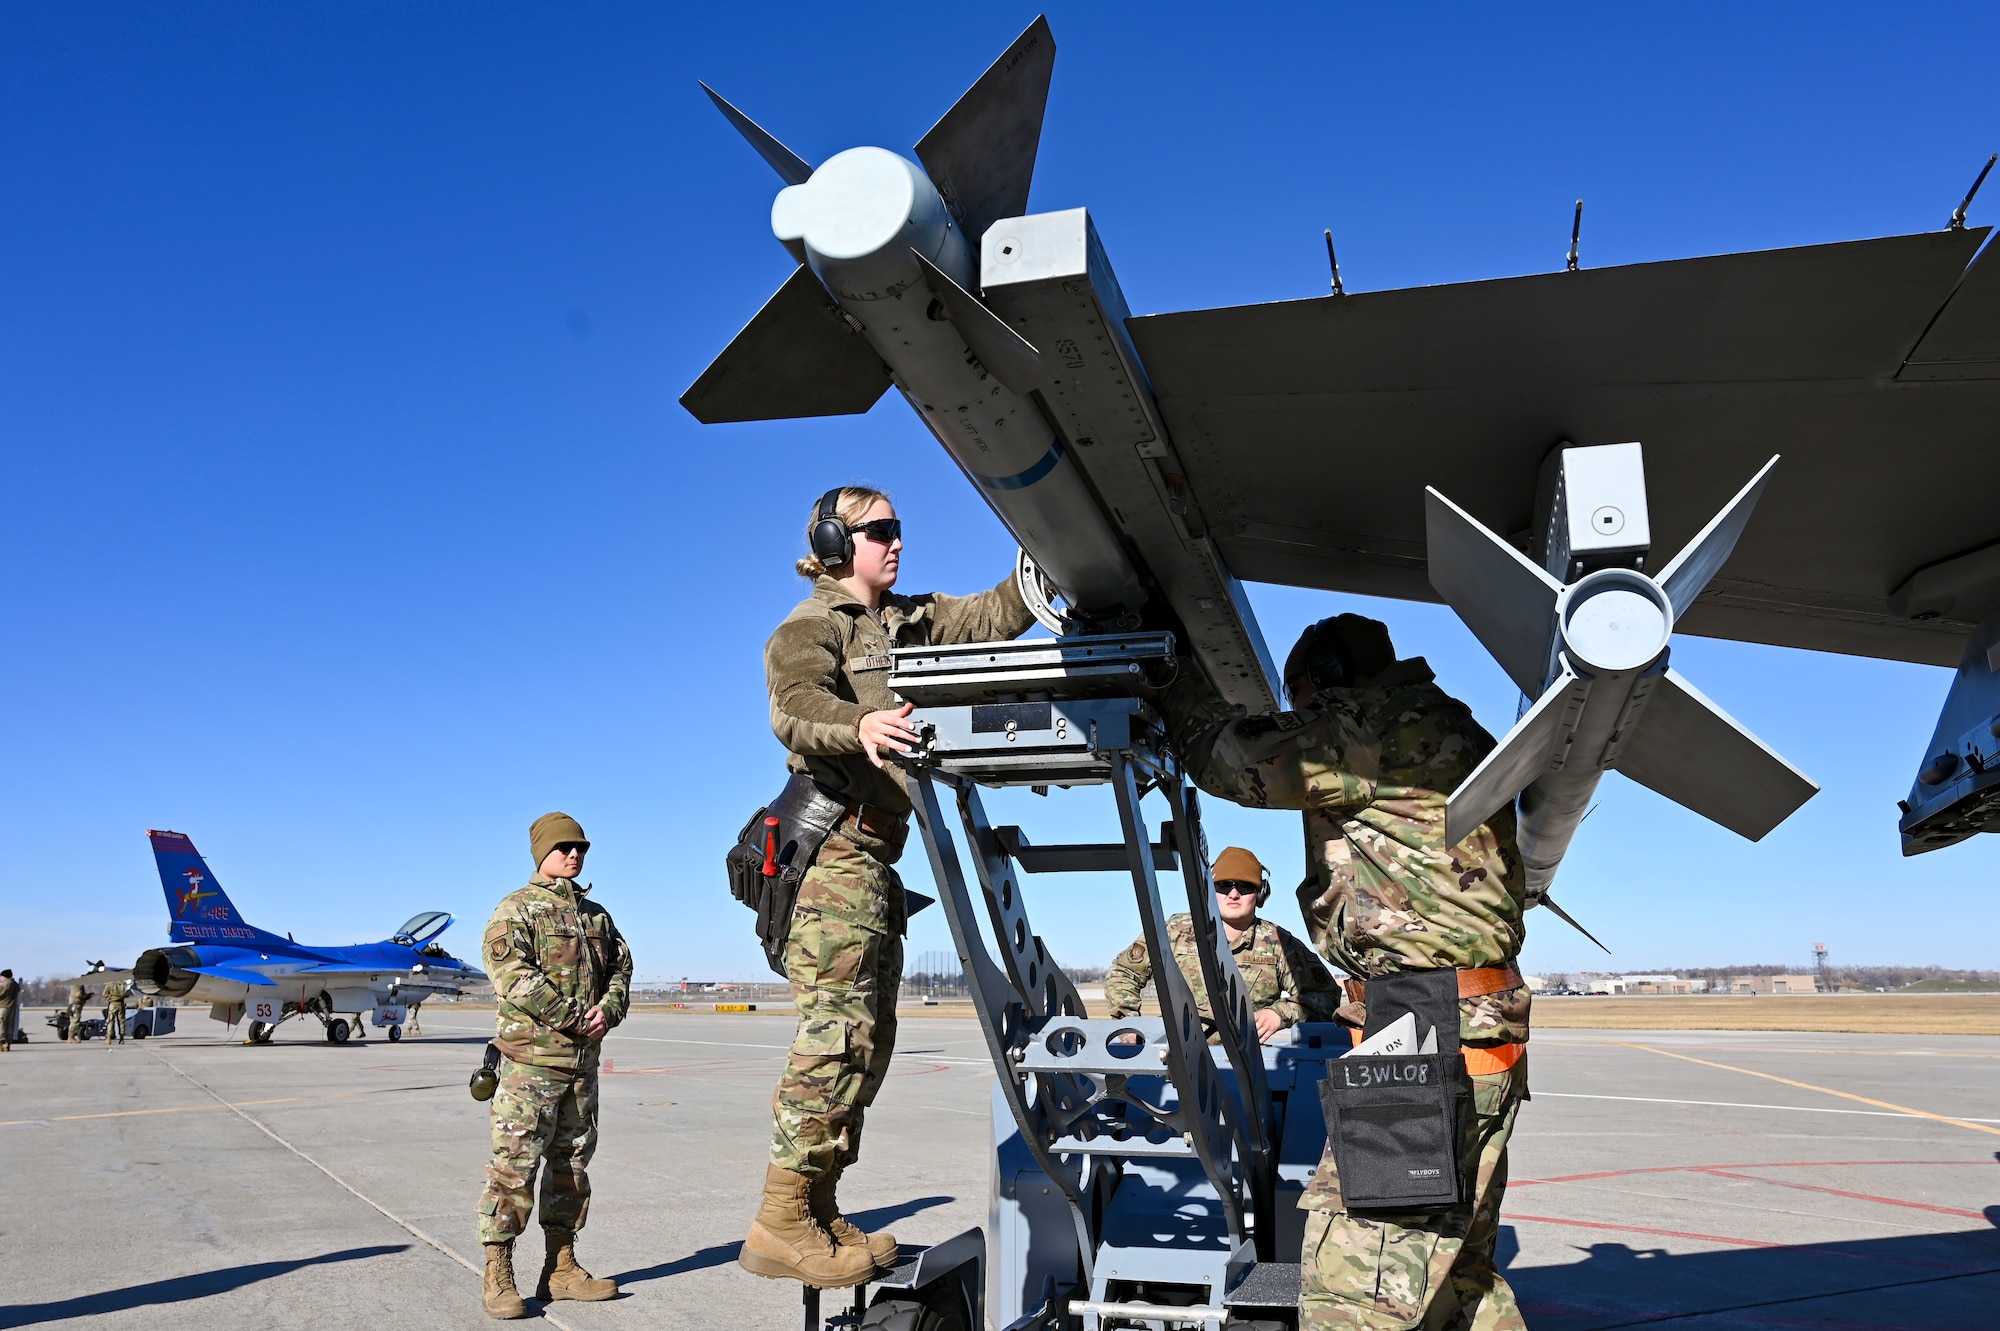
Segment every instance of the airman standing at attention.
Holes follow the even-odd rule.
[[[538,868],[527,885],[502,900],[485,930],[481,946],[498,1005],[496,1044],[503,1056],[490,1114],[493,1153],[479,1210],[479,1234],[487,1256],[483,1296],[485,1311],[498,1320],[524,1317],[528,1310],[514,1283],[511,1248],[531,1215],[536,1169],[542,1169],[540,1205],[547,1252],[536,1292],[537,1299],[608,1300],[618,1293],[614,1281],[592,1277],[574,1258],[575,1235],[586,1222],[591,1189],[586,1169],[597,1145],[599,1057],[602,1039],[627,1015],[633,964],[629,948],[603,906],[586,898],[590,888],[577,883],[590,843],[579,824],[565,813],[548,813],[530,828],[531,858]]]
[[[67,1041],[73,1043],[81,1043],[80,1029],[85,1009],[92,995],[81,978],[72,987],[69,998],[67,1032]]]
[[[1495,745],[1465,705],[1442,692],[1423,658],[1397,660],[1384,624],[1348,613],[1316,623],[1304,633],[1285,664],[1284,680],[1294,711],[1240,720],[1193,673],[1183,673],[1165,706],[1175,748],[1202,789],[1247,806],[1303,810],[1311,875],[1299,888],[1301,910],[1321,954],[1352,975],[1374,980],[1406,972],[1455,970],[1460,1050],[1472,1089],[1473,1120],[1456,1158],[1468,1185],[1461,1202],[1444,1210],[1355,1214],[1345,1210],[1331,1141],[1300,1205],[1309,1210],[1301,1257],[1300,1329],[1441,1327],[1523,1331],[1526,1322],[1494,1259],[1510,1135],[1525,1092],[1530,996],[1515,961],[1524,939],[1525,886],[1511,803],[1452,847],[1445,844],[1446,798]]]
[[[18,1027],[20,982],[14,978],[12,969],[0,969],[0,1052],[10,1052]]]
[[[1260,1042],[1304,1020],[1330,1021],[1341,1001],[1339,989],[1326,967],[1306,944],[1275,923],[1258,917],[1257,908],[1269,899],[1269,874],[1251,851],[1229,846],[1215,860],[1211,870],[1218,916],[1251,1003]],[[1140,1013],[1142,995],[1152,976],[1152,962],[1143,936],[1116,957],[1106,977],[1105,992],[1113,1019]],[[1205,1021],[1213,1021],[1206,994],[1195,928],[1190,913],[1179,913],[1167,920],[1170,948]]]
[[[124,1044],[126,1036],[126,1003],[128,987],[125,981],[113,978],[107,985],[102,995],[106,1003],[106,1016],[105,1039],[107,1049],[114,1042]]]

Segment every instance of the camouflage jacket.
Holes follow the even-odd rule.
[[[1259,918],[1229,945],[1254,1009],[1272,1009],[1286,1028],[1302,1020],[1327,1021],[1342,1000],[1334,979],[1309,947],[1275,923]],[[1143,936],[1118,955],[1106,976],[1105,991],[1113,1017],[1132,1015],[1141,1011],[1141,997],[1152,976],[1152,962]],[[1204,1017],[1212,1020],[1201,969],[1196,932],[1190,913],[1172,915],[1167,924],[1170,949]]]
[[[74,1009],[82,1007],[88,1003],[92,995],[85,985],[78,983],[72,987],[69,998],[69,1006]]]
[[[765,659],[773,732],[790,752],[789,770],[809,774],[830,793],[900,814],[912,808],[900,767],[876,768],[863,753],[857,726],[863,714],[898,706],[887,684],[891,648],[1014,639],[1034,622],[1011,574],[992,590],[969,596],[884,594],[879,612],[871,612],[832,577],[819,576],[810,597],[795,606],[767,641]]]
[[[20,990],[20,983],[17,978],[6,976],[0,976],[0,1008],[12,1008],[18,1006],[18,997]]]
[[[498,1004],[496,1043],[509,1060],[541,1066],[575,1068],[595,1057],[597,1045],[583,1035],[585,1013],[593,1006],[601,1007],[613,1027],[626,1017],[633,966],[630,950],[608,913],[571,879],[551,879],[536,873],[527,885],[503,899],[483,932],[482,951]]]
[[[112,981],[103,991],[101,996],[108,1007],[122,1009],[126,1006],[128,987],[123,981]]]
[[[1299,889],[1300,907],[1319,952],[1344,971],[1364,978],[1415,969],[1486,967],[1514,960],[1523,942],[1524,882],[1510,805],[1449,850],[1444,844],[1446,798],[1495,745],[1465,705],[1441,691],[1422,657],[1391,664],[1364,688],[1321,690],[1303,710],[1237,720],[1199,679],[1183,676],[1164,703],[1176,747],[1201,788],[1250,807],[1302,809],[1309,876]],[[1527,1040],[1529,995],[1521,988],[1460,1001],[1463,1043],[1518,1043]]]

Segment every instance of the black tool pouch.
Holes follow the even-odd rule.
[[[753,815],[724,859],[732,895],[756,912],[756,931],[772,971],[784,976],[784,952],[800,883],[826,839],[848,814],[848,804],[825,793],[809,776],[793,774],[776,800]],[[778,872],[768,876],[763,872],[767,857],[766,818],[775,816],[779,820],[772,857]]]
[[[1329,1065],[1320,1093],[1344,1207],[1350,1211],[1424,1212],[1447,1209],[1472,1196],[1472,1184],[1465,1173],[1472,1154],[1466,1148],[1473,1126],[1471,1087],[1459,1049],[1456,971],[1441,970],[1405,973],[1366,981],[1367,1037],[1412,1011],[1420,1040],[1429,1030],[1437,1031],[1437,1053],[1342,1057]]]

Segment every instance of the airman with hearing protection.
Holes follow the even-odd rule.
[[[773,1140],[760,1208],[739,1255],[739,1264],[760,1276],[797,1279],[822,1288],[858,1285],[895,1262],[898,1245],[891,1234],[865,1232],[842,1216],[835,1189],[843,1173],[857,1161],[866,1115],[888,1072],[893,1047],[908,905],[895,865],[903,852],[913,802],[895,757],[911,752],[919,737],[910,724],[911,705],[895,697],[887,684],[895,648],[1015,639],[1035,622],[1014,575],[973,596],[895,593],[903,547],[903,525],[887,495],[871,487],[849,486],[827,491],[810,511],[806,534],[811,554],[794,565],[813,587],[770,636],[764,654],[773,731],[789,752],[790,783],[769,808],[794,810],[817,834],[804,839],[787,829],[783,839],[796,845],[797,893],[773,921],[767,956],[788,977],[799,1021],[773,1100]]]
[[[1216,858],[1211,871],[1216,893],[1216,911],[1253,1008],[1258,1037],[1266,1043],[1280,1031],[1305,1020],[1328,1021],[1343,998],[1334,978],[1308,945],[1273,922],[1259,918],[1256,910],[1269,899],[1269,873],[1249,850],[1229,846]],[[1142,936],[1114,960],[1106,979],[1105,990],[1112,1018],[1134,1015],[1141,1011],[1141,997],[1152,976],[1152,960]],[[1190,913],[1172,915],[1167,925],[1170,948],[1204,1019],[1213,1022],[1202,975],[1197,932]]]

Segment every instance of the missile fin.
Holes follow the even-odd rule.
[[[1760,840],[1820,789],[1670,668],[1654,683],[1644,714],[1622,746],[1612,767],[1661,795],[1754,841]]]
[[[804,184],[811,176],[814,168],[703,82],[700,86],[726,118],[788,185]]]
[[[1426,486],[1428,575],[1432,585],[1527,696],[1539,695],[1547,676],[1557,600],[1563,588],[1548,574],[1435,489]]]
[[[1036,19],[916,144],[916,154],[945,202],[958,217],[968,240],[977,243],[994,220],[1026,213],[1055,55],[1055,43],[1045,15]]]
[[[889,387],[891,381],[876,352],[856,328],[852,327],[811,270],[801,265],[682,396],[680,403],[703,424],[866,413]]]
[[[1662,570],[1657,579],[1672,604],[1676,619],[1685,614],[1705,587],[1728,561],[1765,487],[1768,477],[1780,458],[1775,454],[1681,552]]]
[[[1563,908],[1558,905],[1545,893],[1539,903],[1547,908],[1607,954],[1612,955],[1611,950],[1593,935]]]
[[[1477,767],[1446,799],[1446,848],[1455,846],[1548,769],[1573,729],[1587,685],[1565,666],[1560,676]]]
[[[1045,384],[1048,378],[1038,349],[1008,326],[1004,320],[925,257],[913,250],[931,289],[958,332],[986,369],[1010,391],[1024,396]]]

